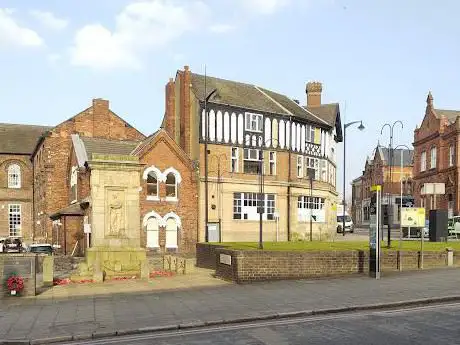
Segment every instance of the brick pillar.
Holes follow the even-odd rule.
[[[110,123],[109,108],[109,101],[98,98],[99,99],[93,99],[92,103],[93,113],[93,137],[97,137],[108,138],[110,137],[110,128],[109,121]]]
[[[171,77],[165,88],[165,107],[166,111],[165,116],[165,130],[170,134],[172,138],[176,137],[176,123],[175,100],[176,100],[175,93],[175,82]]]

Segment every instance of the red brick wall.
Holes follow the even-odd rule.
[[[32,234],[33,223],[32,214],[33,186],[33,169],[28,155],[9,155],[1,154],[0,157],[0,237],[4,237],[9,236],[9,221],[8,214],[9,204],[21,204],[21,230],[23,238],[28,241],[32,239],[33,232]],[[8,169],[9,165],[15,163],[19,165],[21,169],[21,188],[17,189],[8,188]]]
[[[36,153],[33,158],[35,166],[35,189],[37,193],[34,214],[36,218],[41,224],[36,226],[35,231],[37,236],[45,240],[51,236],[51,221],[48,216],[68,205],[69,199],[69,155],[71,151],[71,134],[78,133],[82,136],[90,136],[124,140],[144,140],[144,135],[126,123],[110,110],[108,101],[96,99],[91,107],[87,109],[52,129],[51,134],[45,138],[38,148],[38,152],[42,152],[41,158]],[[44,213],[38,215],[39,211]]]
[[[163,173],[167,168],[172,167],[180,173],[182,180],[178,188],[178,202],[165,201],[166,189],[164,182],[159,184],[159,193],[160,201],[151,201],[147,200],[147,186],[146,181],[141,177],[141,182],[142,190],[140,194],[141,218],[141,227],[144,216],[149,212],[154,211],[162,217],[170,212],[174,212],[180,217],[182,224],[179,237],[179,251],[186,252],[194,251],[197,238],[197,220],[198,214],[197,191],[197,183],[191,163],[183,152],[165,132],[161,132],[144,154],[141,155],[140,160],[142,164],[145,164],[145,168],[154,165]],[[141,234],[141,242],[142,246],[146,246],[146,233],[144,227],[142,227]],[[160,241],[164,234],[161,230]]]
[[[169,133],[172,138],[176,138],[176,117],[175,102],[176,104],[175,95],[175,84],[173,79],[171,78],[165,88],[165,126],[165,130]]]

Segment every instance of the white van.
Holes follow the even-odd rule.
[[[354,231],[354,225],[351,217],[346,211],[344,216],[343,213],[337,215],[337,233],[342,233],[343,223],[343,219],[345,216],[345,232],[348,232],[353,233]]]

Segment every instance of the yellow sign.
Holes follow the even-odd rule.
[[[381,191],[381,185],[374,185],[371,187],[371,191]]]
[[[407,208],[403,207],[402,210],[402,226],[405,227],[424,227],[425,225],[425,208]]]

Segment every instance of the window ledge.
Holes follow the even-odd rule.
[[[159,197],[157,196],[148,196],[147,195],[146,200],[151,201],[160,201]]]
[[[20,186],[8,186],[9,189],[19,189],[22,187]]]
[[[166,245],[165,248],[168,249],[178,249],[178,246],[176,245],[168,245],[170,246]]]
[[[165,201],[166,200],[168,202],[177,202],[178,200],[178,198],[176,197],[166,197]]]

